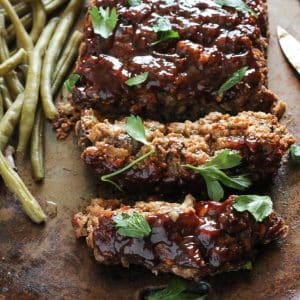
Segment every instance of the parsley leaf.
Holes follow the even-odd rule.
[[[135,7],[133,6],[138,6],[142,4],[142,1],[140,0],[128,0],[129,5]]]
[[[247,262],[242,266],[232,270],[230,271],[233,272],[244,270],[248,270],[248,271],[252,270],[253,266],[252,262],[250,261]]]
[[[110,183],[111,184],[117,188],[118,190],[122,192],[123,191],[120,185],[109,178],[111,178],[123,173],[130,169],[134,166],[140,162],[144,160],[155,152],[155,150],[153,149],[141,156],[123,168],[112,173],[105,175],[104,174],[101,178],[101,181]]]
[[[115,8],[112,8],[111,13],[109,7],[105,8],[104,10],[101,6],[99,9],[95,6],[94,5],[90,11],[90,16],[92,21],[94,32],[95,34],[99,34],[101,36],[106,39],[107,38],[112,34],[117,24],[118,20],[118,15]]]
[[[172,31],[172,26],[169,20],[165,17],[159,17],[156,22],[153,26],[153,28],[154,32],[158,33],[159,37],[159,40],[153,43],[152,42],[152,46],[156,45],[162,42],[166,41],[170,39],[175,39],[180,37],[179,33],[173,30]]]
[[[218,168],[223,170],[225,169],[229,169],[237,166],[241,164],[242,157],[240,156],[238,152],[227,149],[225,149],[216,156],[205,165],[208,166],[214,166]]]
[[[246,262],[242,268],[244,270],[252,270],[253,266],[252,262],[250,261],[247,262],[247,264]]]
[[[216,180],[212,179],[207,176],[203,176],[204,179],[207,187],[209,197],[214,200],[217,201],[223,198],[224,196],[224,190],[220,183]]]
[[[187,286],[186,282],[178,278],[176,278],[171,281],[166,288],[160,290],[154,294],[149,296],[147,299],[150,300],[200,300],[204,300],[206,296],[201,296],[198,294],[191,292],[186,292]]]
[[[297,145],[292,145],[290,148],[290,154],[292,159],[295,163],[300,164],[300,147]]]
[[[222,6],[226,6],[234,8],[239,11],[246,13],[250,13],[252,15],[256,18],[258,18],[258,16],[256,12],[252,9],[244,2],[241,0],[216,0],[216,3]]]
[[[151,226],[150,228],[149,224],[143,215],[136,212],[133,212],[133,214],[122,213],[113,217],[113,220],[117,229],[117,233],[123,236],[137,238],[143,238],[150,235],[151,231]]]
[[[138,116],[131,115],[131,116],[127,118],[127,121],[125,125],[125,129],[128,134],[134,139],[146,145],[147,145],[151,144],[147,141],[145,130],[142,119]]]
[[[221,86],[217,92],[218,97],[219,96],[222,96],[224,93],[225,92],[230,89],[237,84],[242,81],[248,69],[248,67],[247,66],[242,68],[237,71],[223,84]]]
[[[223,188],[221,184],[228,187],[239,190],[244,190],[250,186],[251,182],[249,178],[245,175],[233,176],[229,176],[222,171],[228,169],[238,166],[242,162],[242,157],[236,152],[226,149],[216,155],[212,160],[200,167],[196,167],[189,164],[183,166],[190,169],[191,169],[201,174],[206,184],[209,197],[215,201],[220,201],[224,196],[224,192]]]
[[[64,82],[64,88],[66,88],[70,93],[73,90],[76,84],[80,78],[80,75],[79,75],[75,73],[74,73],[70,75],[68,79]]]
[[[233,205],[234,209],[235,209],[240,212],[248,211],[255,219],[256,221],[261,222],[272,213],[272,208],[273,206],[271,198],[269,196],[247,195],[236,196],[235,202]]]
[[[125,82],[126,84],[127,85],[131,87],[137,85],[144,83],[147,79],[149,74],[148,72],[145,72],[139,75],[137,75],[129,79]]]

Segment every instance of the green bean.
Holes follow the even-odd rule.
[[[43,67],[42,71],[41,88],[41,93],[44,112],[47,118],[52,119],[58,114],[57,110],[53,102],[52,92],[51,89],[53,73],[55,64],[57,61],[62,49],[65,40],[74,22],[76,15],[78,14],[83,2],[82,0],[71,0],[69,4],[62,15],[59,23],[50,43],[45,55]]]
[[[19,199],[22,204],[22,207],[24,211],[33,222],[37,223],[41,223],[47,220],[47,217],[40,205],[37,201],[32,195],[18,174],[14,171],[5,158],[2,152],[0,152],[0,173],[5,183],[9,190],[17,195]]]
[[[34,44],[38,39],[45,26],[47,19],[47,17],[44,5],[41,0],[30,0],[30,4],[32,8],[33,24],[30,36]]]
[[[8,26],[6,30],[7,34],[6,39],[9,44],[11,44],[14,40],[15,42],[16,36],[16,32],[13,24],[12,24]],[[20,19],[22,23],[26,30],[28,30],[31,28],[33,20],[32,21],[32,16],[31,14],[27,14]]]
[[[7,144],[14,130],[18,123],[21,113],[22,108],[24,101],[24,95],[23,93],[19,95],[15,101],[7,111],[4,115],[0,122],[0,151],[2,151]]]
[[[45,5],[46,11],[48,15],[51,14],[60,7],[68,1],[69,0],[52,0],[54,1],[47,2]]]
[[[22,73],[25,78],[27,78],[28,70],[29,66],[28,68],[28,64],[22,64],[18,66],[18,69],[21,70]]]
[[[32,169],[33,177],[35,181],[41,181],[43,180],[45,176],[44,161],[44,150],[43,146],[44,132],[44,126],[45,120],[41,106],[38,111],[33,129],[31,140],[30,156]]]
[[[54,81],[52,85],[52,93],[54,97],[62,85],[63,81],[71,67],[73,66],[73,64],[77,57],[79,52],[79,49],[83,34],[79,31],[75,31],[72,35],[68,42],[62,55],[58,63],[53,77]]]
[[[9,92],[4,78],[0,77],[0,91],[2,95],[3,99],[4,106],[7,111],[13,103]]]
[[[15,28],[16,33],[18,42],[20,46],[26,50],[27,52],[31,51],[33,47],[33,43],[31,38],[28,34],[21,21],[15,11],[9,0],[0,0],[0,3],[3,7],[7,13],[11,21]]]
[[[52,1],[45,3],[45,8],[47,15],[49,15],[54,11],[64,4],[67,0],[55,0],[53,1]],[[25,15],[20,19],[22,23],[26,30],[29,30],[31,27],[33,22],[32,15],[33,14],[29,13]],[[16,40],[16,34],[14,26],[12,24],[7,27],[7,35],[6,39],[9,44]]]
[[[43,31],[41,36],[36,45],[34,49],[30,54],[28,76],[25,90],[24,94],[25,100],[24,106],[23,104],[21,119],[19,129],[19,141],[17,150],[20,154],[24,155],[27,146],[31,135],[34,124],[34,120],[39,96],[41,77],[42,62],[42,58],[54,32],[56,26],[60,18],[53,18],[48,24]]]
[[[10,72],[4,76],[10,92],[12,96],[16,97],[19,94],[23,92],[24,88],[22,84],[19,80],[15,71]],[[0,61],[3,62],[9,58],[9,51],[6,40],[5,39],[5,23],[3,14],[0,14]]]
[[[27,3],[23,2],[21,2],[14,5],[14,9],[18,15],[19,16],[23,16],[30,11],[30,9]],[[0,11],[3,12],[4,15],[6,19],[8,19],[7,12],[6,14],[5,10]]]
[[[4,103],[2,94],[0,91],[0,121],[2,119],[4,112]]]
[[[26,51],[25,50],[21,48],[16,53],[1,64],[0,65],[0,76],[3,76],[15,69],[20,63],[22,63],[27,55]]]

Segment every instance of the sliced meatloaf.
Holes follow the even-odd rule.
[[[235,196],[230,197],[222,203],[210,201],[206,202],[196,202],[192,196],[187,196],[183,204],[179,204],[163,202],[139,202],[133,207],[120,205],[120,201],[98,199],[94,200],[85,214],[81,213],[76,214],[73,219],[73,225],[77,237],[86,237],[87,243],[93,250],[96,259],[100,264],[111,265],[122,264],[125,268],[132,264],[144,266],[156,274],[160,272],[170,272],[188,279],[197,280],[205,276],[240,269],[248,262],[254,259],[257,246],[261,244],[267,244],[287,235],[288,229],[283,220],[274,212],[262,222],[258,222],[247,212],[239,213],[233,207]],[[118,234],[112,217],[124,213],[131,214],[137,212],[145,217],[152,230],[149,236],[142,238],[128,237]]]
[[[98,175],[102,176],[118,170],[150,151],[151,147],[156,150],[153,154],[129,170],[112,179],[117,182],[127,191],[131,192],[169,193],[188,192],[199,193],[206,189],[202,177],[193,171],[182,166],[186,164],[201,166],[210,160],[220,151],[224,149],[230,149],[239,152],[243,159],[243,164],[232,170],[232,174],[238,174],[245,173],[249,175],[254,183],[261,183],[275,175],[280,165],[281,159],[295,139],[288,133],[285,127],[279,124],[275,116],[261,112],[247,112],[239,113],[236,117],[214,112],[195,122],[187,121],[183,123],[172,123],[164,124],[154,121],[143,121],[146,133],[150,145],[144,145],[132,139],[127,133],[124,127],[126,119],[113,122],[106,120],[99,121],[95,113],[91,110],[86,110],[81,118],[81,122],[77,126],[77,132],[84,150],[82,154],[82,158],[86,165]]]
[[[106,39],[95,33],[88,13],[85,24],[85,36],[75,72],[81,76],[73,92],[72,102],[78,108],[94,108],[104,115],[112,118],[131,113],[140,115],[146,118],[163,121],[174,121],[195,120],[207,113],[214,111],[233,114],[248,110],[270,112],[281,115],[285,107],[267,87],[267,64],[266,57],[267,39],[266,0],[244,0],[256,12],[257,18],[250,13],[241,12],[229,7],[222,6],[211,0],[142,0],[140,5],[131,7],[128,0],[91,0],[89,9],[95,6],[105,8],[116,8],[118,15],[118,23],[112,35]],[[160,37],[153,27],[161,17],[168,20],[173,30],[181,37],[154,44]],[[243,80],[220,96],[215,93],[219,87],[231,77],[234,72],[246,66],[249,68]],[[147,81],[131,87],[126,84],[127,80],[145,72],[149,73]]]

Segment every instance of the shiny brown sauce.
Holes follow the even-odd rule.
[[[198,202],[195,206],[195,211],[181,213],[175,222],[166,214],[151,214],[146,218],[152,229],[151,235],[143,239],[139,238],[129,238],[117,234],[111,217],[104,217],[99,219],[99,228],[94,231],[94,242],[95,246],[99,252],[105,259],[107,264],[121,261],[126,264],[136,264],[143,265],[152,269],[162,264],[166,265],[170,267],[174,265],[185,268],[195,268],[200,270],[204,273],[208,273],[208,270],[216,270],[230,264],[233,266],[238,266],[253,258],[254,253],[253,247],[259,239],[258,233],[260,228],[266,225],[262,223],[258,225],[248,213],[238,213],[233,210],[232,204],[234,196],[222,203],[212,202]]]
[[[216,110],[237,112],[246,109],[248,105],[254,110],[269,110],[274,99],[260,95],[260,103],[252,99],[266,80],[265,58],[266,40],[265,41],[266,27],[264,0],[246,1],[258,14],[258,19],[251,15],[217,5],[213,0],[143,0],[141,5],[130,7],[128,1],[100,0],[93,3],[100,7],[116,7],[119,15],[119,23],[113,35],[108,40],[94,34],[90,20],[87,18],[85,33],[85,42],[76,72],[81,75],[81,80],[74,92],[73,100],[77,105],[97,108],[101,113],[115,115],[137,113],[156,119],[176,119],[200,117],[205,112]],[[172,28],[180,34],[180,38],[153,45],[158,39],[158,35],[153,31],[153,26],[159,17],[165,17],[170,21]],[[249,69],[243,81],[227,93],[220,104],[215,92],[234,72],[247,65]],[[143,72],[149,72],[149,78],[145,83],[135,87],[128,87],[125,83],[128,79]]]

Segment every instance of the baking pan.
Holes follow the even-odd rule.
[[[0,191],[0,299],[89,299],[114,300],[139,299],[141,294],[146,288],[166,284],[172,276],[166,275],[154,276],[147,270],[136,267],[125,269],[118,267],[105,267],[96,264],[92,254],[83,242],[75,239],[71,225],[71,218],[74,213],[84,208],[92,197],[103,194],[103,190],[97,186],[97,180],[90,175],[79,158],[80,153],[73,136],[62,142],[57,141],[49,123],[46,129],[46,178],[44,183],[40,185],[34,184],[31,178],[30,167],[27,163],[18,162],[19,172],[29,188],[38,199],[51,216],[47,224],[40,226],[32,224],[22,211],[18,200],[6,190],[2,181]],[[258,256],[252,271],[233,272],[206,279],[213,287],[208,299],[300,299],[300,168],[285,161],[273,183],[264,190],[272,195],[276,209],[286,220],[290,227],[290,233],[286,240],[263,248]],[[287,102],[287,111],[282,120],[300,142],[300,83],[299,79],[283,57],[276,38],[276,26],[280,25],[300,40],[300,0],[269,0],[270,35],[269,60],[269,87]],[[50,203],[55,201],[56,206]]]

